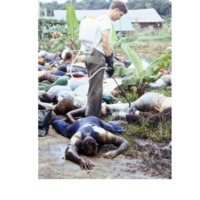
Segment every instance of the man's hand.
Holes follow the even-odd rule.
[[[108,65],[109,66],[113,66],[114,63],[113,58],[113,54],[112,54],[108,56],[105,56],[106,62]]]
[[[108,69],[106,71],[107,75],[108,73],[109,78],[113,75],[115,71],[113,65],[114,61],[113,60],[113,54],[112,54],[108,56],[105,56],[106,60],[106,62],[108,65]]]
[[[112,66],[108,66],[108,69],[107,67],[106,72],[109,76],[109,78],[113,76],[112,75],[114,74],[114,67]]]
[[[113,65],[114,63],[113,58],[113,54],[112,54],[108,56],[105,56],[106,62],[108,66],[107,70],[106,71],[106,72],[109,76],[109,78],[112,77],[113,73],[114,75],[114,69]]]
[[[106,158],[113,158],[117,156],[118,154],[119,153],[115,150],[113,151],[109,151],[105,153],[104,153],[103,157]]]
[[[79,163],[82,169],[91,170],[92,168],[93,167],[95,166],[91,163],[89,163],[91,162],[83,158],[81,158],[80,163]]]

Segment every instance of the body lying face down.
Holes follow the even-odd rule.
[[[113,111],[118,111],[118,114],[112,119],[115,120],[122,119],[126,119],[127,122],[130,123],[140,124],[140,120],[144,118],[148,120],[149,120],[150,123],[156,123],[162,120],[163,119],[167,120],[171,119],[171,109],[172,111],[171,102],[171,97],[168,97],[162,94],[154,92],[147,92],[132,103],[130,109],[128,103],[116,104],[108,104],[107,106]]]
[[[78,153],[82,153],[81,152],[87,156],[95,156],[98,150],[99,146],[106,144],[112,144],[118,147],[116,150],[109,151],[102,155],[106,158],[113,158],[115,157],[124,151],[128,146],[128,142],[124,139],[123,138],[113,134],[110,132],[98,126],[91,124],[87,123],[89,124],[86,124],[82,127],[73,135],[67,148],[65,152],[65,158],[74,162],[80,165],[82,169],[86,169],[91,170],[94,166],[91,162],[84,158],[79,155]]]

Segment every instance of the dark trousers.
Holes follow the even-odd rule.
[[[92,78],[89,81],[88,97],[87,102],[87,106],[85,114],[87,116],[93,116],[100,117],[101,109],[102,97],[103,91],[103,87],[104,69],[102,69]],[[100,52],[96,50],[94,50],[94,52],[90,55],[86,55],[85,64],[86,62],[86,67],[88,71],[88,76],[90,77],[99,69],[103,67],[105,67],[105,56]]]

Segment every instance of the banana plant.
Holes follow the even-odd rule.
[[[56,52],[60,50],[62,50],[67,46],[71,48],[72,50],[77,49],[78,45],[77,41],[78,35],[78,30],[79,26],[75,11],[74,7],[72,3],[67,3],[66,6],[66,18],[67,32],[66,36],[61,37],[56,39],[56,40],[52,48],[52,52]]]
[[[120,33],[116,34],[115,30],[113,25],[112,29],[112,33],[110,41],[111,45],[112,43],[113,49],[117,46],[121,46],[121,49],[126,53],[128,57],[131,61],[134,67],[133,68],[129,68],[115,67],[115,71],[114,75],[116,76],[125,77],[124,79],[123,77],[122,85],[126,87],[133,86],[134,86],[134,93],[136,93],[137,97],[139,97],[144,94],[145,91],[144,86],[145,84],[156,81],[157,79],[161,77],[162,73],[160,73],[160,69],[165,68],[171,68],[171,51],[168,51],[167,53],[156,59],[147,67],[145,69],[141,60],[137,53],[126,43],[125,42],[125,38],[121,37],[120,38]]]
[[[72,3],[68,3],[67,5],[66,3],[66,11],[67,9],[66,17],[66,21],[68,29],[69,32],[67,36],[68,36],[67,39],[70,45],[68,46],[72,49],[75,49],[76,45],[77,37],[78,39],[79,29],[79,25],[78,20],[77,20],[75,11],[74,7]]]
[[[171,66],[171,51],[169,51],[160,57],[156,59],[148,66],[144,69],[143,63],[138,55],[128,44],[124,43],[122,43],[121,47],[133,64],[134,68],[122,68],[116,67],[115,74],[115,75],[120,76],[124,76],[122,83],[122,85],[127,86],[135,86],[137,95],[139,97],[144,94],[145,90],[144,85],[151,82],[155,81],[159,78],[161,77],[162,73],[160,73],[160,69],[164,67],[170,68]]]

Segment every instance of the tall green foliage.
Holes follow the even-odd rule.
[[[138,78],[142,78],[143,72],[143,65],[140,58],[139,58],[138,54],[125,43],[122,43],[121,47],[122,49],[127,55],[134,65],[136,67],[134,68],[135,76]]]
[[[73,42],[77,39],[78,35],[78,21],[76,17],[74,6],[70,3],[69,3],[67,4],[66,5],[66,11],[67,9],[66,18],[66,22],[68,29],[69,33],[68,35],[68,39],[71,41],[69,42]]]
[[[153,61],[149,66],[144,69],[144,67],[141,59],[134,49],[131,48],[128,44],[129,43],[125,43],[125,38],[121,37],[120,38],[120,34],[116,35],[114,28],[113,29],[111,37],[111,42],[113,46],[118,46],[120,45],[122,50],[125,52],[132,63],[134,67],[133,68],[129,68],[115,67],[115,75],[123,77],[127,77],[123,79],[122,83],[125,87],[128,86],[135,86],[135,94],[136,92],[138,97],[144,94],[144,84],[155,81],[161,76],[160,69],[165,68],[171,68],[171,51],[169,51],[165,54],[158,58]]]
[[[127,54],[128,58],[132,61],[133,65],[133,69],[121,68],[117,67],[115,71],[115,75],[121,76],[125,76],[127,77],[123,79],[122,84],[125,86],[135,86],[137,90],[136,91],[138,97],[144,94],[144,84],[155,81],[161,76],[160,69],[165,68],[171,68],[171,51],[169,51],[160,57],[156,59],[148,66],[144,69],[141,59],[135,51],[129,47],[129,45],[125,43],[122,43],[121,47],[123,51]]]
[[[66,15],[66,19],[67,31],[68,31],[66,35],[60,38],[57,38],[53,46],[52,51],[52,52],[56,52],[62,50],[67,46],[71,48],[72,50],[77,49],[78,45],[78,39],[77,41],[78,35],[78,26],[79,28],[78,20],[77,20],[74,7],[72,3],[67,3],[66,6],[66,11],[67,9]]]

